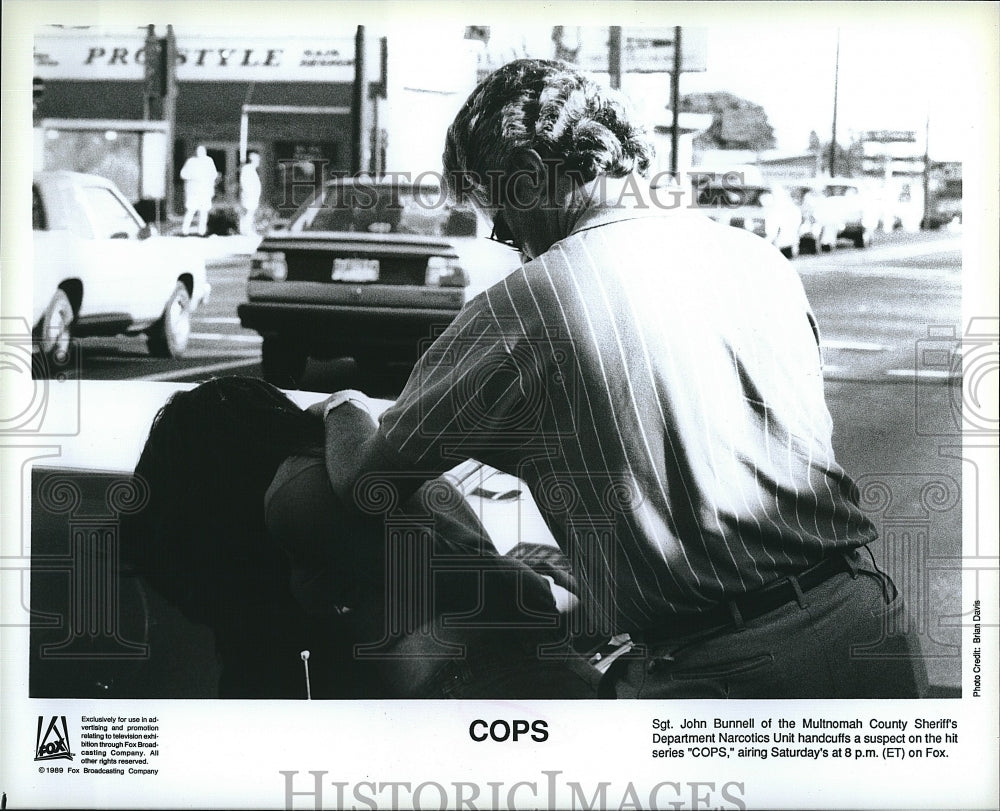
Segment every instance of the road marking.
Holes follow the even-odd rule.
[[[929,241],[880,246],[862,250],[845,249],[836,251],[836,261],[828,253],[809,257],[802,257],[796,264],[801,267],[834,266],[841,268],[902,259],[910,259],[952,253],[962,253],[962,239],[956,236]]]
[[[961,379],[961,374],[954,374],[949,370],[927,369],[888,369],[885,374],[891,377],[912,377],[930,379]]]
[[[262,337],[256,334],[251,335],[235,334],[207,333],[196,333],[192,332],[189,337],[193,339],[213,341],[230,341],[240,343],[262,343]]]
[[[882,261],[906,258],[911,258],[951,252],[961,252],[962,242],[958,237],[949,237],[936,240],[870,248],[861,256],[857,257],[858,261]]]
[[[962,269],[914,267],[873,264],[843,265],[812,265],[807,268],[798,268],[807,275],[832,274],[836,273],[846,276],[857,276],[871,278],[895,278],[919,280],[926,279],[933,280],[935,272],[942,270],[946,272],[960,274]]]
[[[189,347],[188,351],[184,354],[184,360],[203,359],[216,359],[221,357],[234,358],[238,358],[259,359],[261,354],[257,351],[242,352],[234,351],[229,351],[222,353],[214,347],[197,350],[193,350]]]
[[[887,351],[891,348],[886,345],[845,340],[829,339],[821,339],[821,347],[827,349],[846,350],[864,352],[876,352]]]
[[[241,323],[239,317],[226,317],[220,316],[218,317],[197,317],[194,319],[197,323],[214,324],[239,325]]]
[[[236,360],[201,366],[193,367],[166,372],[130,378],[131,380],[148,382],[176,380],[180,378],[214,373],[251,365],[257,362],[257,358],[245,358],[247,359]]]

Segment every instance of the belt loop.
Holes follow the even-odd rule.
[[[880,573],[882,576],[882,588],[886,604],[892,603],[898,595],[898,590],[894,582],[888,574],[884,573]],[[889,590],[891,586],[891,597]]]
[[[737,604],[734,600],[728,600],[727,603],[732,619],[733,623],[738,631],[745,631],[745,624],[743,620],[742,615]]]
[[[793,574],[787,578],[795,593],[795,597],[800,609],[804,609],[808,607],[808,603],[806,603],[804,595],[798,580]]]
[[[887,604],[893,602],[899,594],[894,582],[887,573],[883,572],[879,567],[869,546],[865,545],[864,547],[868,554],[874,568],[876,572],[879,576],[882,584],[883,595]],[[890,585],[892,588],[892,595],[890,598],[889,589]]]

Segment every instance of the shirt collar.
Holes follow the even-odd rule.
[[[570,237],[582,231],[613,223],[654,216],[662,214],[655,206],[639,207],[607,206],[589,210],[582,215],[570,233]]]
[[[586,206],[579,214],[569,233],[570,236],[589,229],[613,223],[652,216],[657,216],[663,213],[662,207],[655,203],[648,191],[648,179],[633,174],[630,187],[621,196],[621,200],[598,200]],[[635,189],[643,196],[641,201],[636,200]]]

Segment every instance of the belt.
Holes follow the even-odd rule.
[[[726,628],[742,629],[745,622],[762,616],[795,600],[803,608],[807,607],[804,594],[841,572],[856,573],[856,553],[854,549],[828,557],[817,564],[794,575],[789,575],[752,592],[730,598],[708,610],[685,616],[678,616],[672,623],[674,628],[657,627],[629,634],[635,641],[647,644],[652,644],[710,630]]]

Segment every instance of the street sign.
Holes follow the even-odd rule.
[[[915,130],[872,130],[859,133],[858,140],[865,142],[890,143],[913,143],[917,141],[917,135]]]
[[[646,73],[670,73],[674,70],[675,36],[675,27],[634,27],[626,26],[621,28],[621,72]],[[607,73],[609,66],[609,29],[605,27],[563,27],[562,44],[565,53],[573,54],[573,60],[584,70]],[[681,72],[705,71],[707,67],[707,28],[682,27],[681,32]]]

